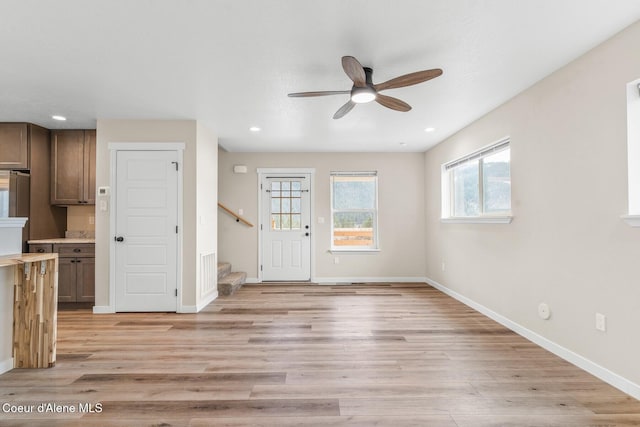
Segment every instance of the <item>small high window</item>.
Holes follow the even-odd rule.
[[[442,194],[443,198],[442,219],[458,219],[504,217],[511,215],[510,143],[507,138],[495,144],[443,165],[442,170]]]
[[[330,176],[331,184],[331,200],[332,216],[331,226],[333,250],[374,250],[378,249],[377,214],[377,172],[332,172]]]

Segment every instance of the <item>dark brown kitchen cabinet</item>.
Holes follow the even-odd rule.
[[[30,123],[0,123],[0,169],[14,169],[30,175],[29,190],[29,220],[25,229],[29,240],[63,237],[67,226],[66,208],[50,205],[51,168],[51,146],[49,130]]]
[[[95,130],[56,130],[51,133],[51,147],[52,151],[51,162],[52,179],[51,184],[51,205],[95,205],[95,199],[96,134]]]
[[[29,169],[29,146],[28,123],[0,123],[0,169],[20,170]]]
[[[48,243],[29,244],[29,251],[33,253],[42,253],[53,252],[58,253],[58,301],[63,303],[68,302],[95,302],[95,245],[92,243],[56,243],[52,244]]]
[[[58,302],[94,302],[95,298],[95,258],[67,257],[59,257],[58,262]]]

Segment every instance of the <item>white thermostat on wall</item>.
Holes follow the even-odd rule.
[[[98,187],[98,196],[108,196],[110,188],[106,186],[102,187]]]

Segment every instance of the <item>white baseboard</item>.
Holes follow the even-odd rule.
[[[217,298],[219,295],[218,291],[216,290],[206,297],[203,301],[199,302],[195,308],[197,310],[194,312],[199,312]]]
[[[0,374],[2,374],[11,370],[14,368],[14,360],[15,359],[11,358],[6,360],[0,361]]]
[[[637,384],[578,354],[534,332],[511,320],[433,280],[427,278],[425,281],[435,288],[450,296],[499,323],[527,339],[556,355],[582,369],[635,398],[640,400],[640,385]]]
[[[311,283],[323,284],[332,285],[330,284],[364,283],[386,283],[390,282],[399,283],[426,283],[427,279],[426,277],[311,277]],[[247,278],[246,283],[251,284],[262,283],[258,278]]]
[[[350,283],[386,283],[390,282],[397,283],[425,283],[428,279],[425,277],[318,277],[311,280],[315,283],[321,284]]]
[[[93,314],[111,314],[115,313],[115,308],[110,306],[94,306],[93,309]]]

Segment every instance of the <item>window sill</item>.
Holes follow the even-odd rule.
[[[331,253],[374,253],[382,251],[379,249],[333,249],[333,248],[328,251]]]
[[[483,216],[481,217],[457,217],[441,218],[441,222],[444,223],[473,224],[509,224],[512,222],[513,216]]]
[[[640,227],[640,215],[624,215],[620,218],[624,221],[630,226],[633,227]]]

